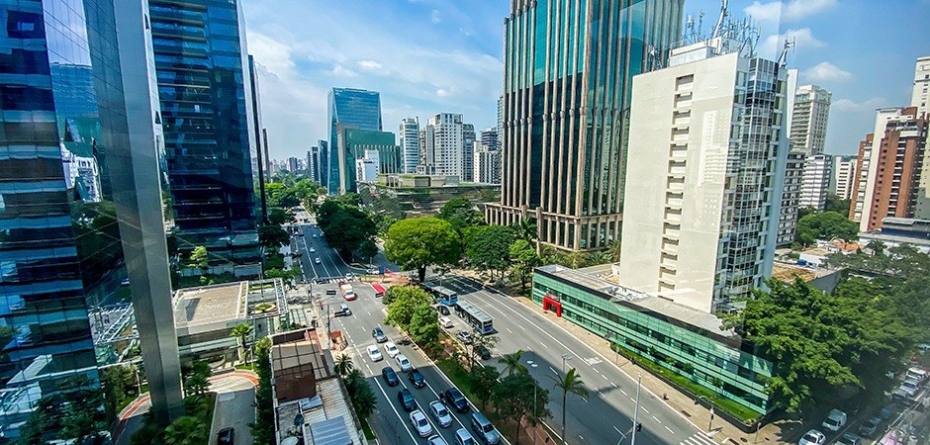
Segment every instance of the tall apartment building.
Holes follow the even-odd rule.
[[[473,144],[474,168],[473,177],[475,182],[479,183],[496,184],[500,184],[500,165],[501,153],[499,149],[498,136],[497,129],[492,127],[485,130],[480,133],[480,139]]]
[[[340,189],[341,184],[344,188],[346,179],[350,176],[354,179],[354,174],[346,173],[355,171],[354,158],[346,156],[346,152],[340,152],[340,147],[345,147],[345,142],[338,139],[345,129],[355,129],[369,131],[382,131],[382,124],[380,94],[373,91],[345,88],[334,88],[329,92],[328,101],[328,125],[330,129],[330,137],[327,145],[326,164],[322,166],[325,171],[324,182],[330,194],[345,193],[345,188]]]
[[[412,174],[416,173],[416,168],[420,162],[421,147],[419,133],[420,133],[419,122],[417,118],[406,118],[401,121],[398,134],[400,141],[400,148],[403,166],[402,173],[408,174]]]
[[[318,163],[316,167],[317,177],[316,181],[326,189],[328,182],[329,148],[329,141],[321,139],[317,141],[318,153]]]
[[[788,152],[785,172],[784,189],[781,202],[781,209],[778,224],[778,230],[776,242],[776,246],[786,246],[791,244],[795,241],[799,206],[806,156],[804,152],[792,150]]]
[[[314,182],[320,183],[319,171],[320,161],[320,147],[317,145],[313,145],[307,153],[306,166],[307,164],[307,176]]]
[[[517,0],[511,2],[511,13],[505,20],[504,84],[501,137],[502,149],[501,203],[486,206],[487,221],[492,224],[510,225],[524,218],[536,218],[539,242],[567,250],[602,249],[620,233],[624,202],[624,185],[632,77],[652,67],[663,66],[669,49],[681,34],[683,0],[647,0],[635,2],[612,0],[597,2],[570,0],[564,3]]]
[[[296,157],[289,157],[287,160],[287,168],[289,172],[293,174],[299,172],[301,168],[300,160]]]
[[[182,255],[198,246],[205,246],[211,254],[211,261],[239,265],[254,265],[260,262],[260,248],[257,236],[251,160],[254,130],[244,24],[239,2],[223,0],[149,0],[150,18],[165,140],[166,157],[176,238]]]
[[[144,25],[143,2],[45,0],[0,2],[0,15],[6,23],[0,30],[3,43],[0,127],[5,129],[0,141],[0,177],[4,185],[0,215],[4,235],[0,241],[4,255],[0,294],[0,323],[4,344],[0,345],[0,438],[11,441],[19,440],[27,421],[46,437],[21,440],[30,443],[72,438],[60,437],[66,397],[74,390],[99,390],[100,380],[88,304],[112,295],[128,276],[139,334],[156,419],[164,423],[183,413],[176,339],[172,316],[167,251],[165,239],[159,170],[163,143],[151,55],[151,36]],[[101,188],[89,195],[85,176],[67,176],[63,162],[81,158],[94,165]],[[88,422],[102,421],[102,408],[85,413]]]
[[[916,60],[915,72],[911,104],[912,107],[917,107],[917,115],[926,114],[930,114],[930,84],[930,56],[923,56]]]
[[[483,130],[480,134],[480,145],[490,151],[496,151],[500,150],[499,137],[499,133],[497,129],[493,127]]]
[[[440,113],[430,118],[425,128],[423,149],[424,153],[423,165],[427,174],[431,174],[463,177],[464,131],[463,116],[459,114],[447,113]],[[474,140],[474,131],[472,126],[472,140]]]
[[[831,155],[821,154],[808,156],[804,164],[803,179],[799,203],[799,207],[804,208],[810,207],[820,211],[824,210],[832,178],[833,158]]]
[[[859,172],[850,210],[850,219],[859,222],[861,231],[870,231],[881,228],[884,217],[914,218],[917,213],[919,189],[928,133],[926,116],[918,114],[917,107],[879,109],[877,113],[875,132],[868,135],[860,144],[858,168]]]
[[[732,308],[732,299],[749,296],[751,290],[763,286],[763,280],[771,275],[788,151],[787,135],[782,123],[786,112],[785,69],[776,62],[739,54],[739,43],[724,36],[678,48],[671,51],[669,67],[634,77],[630,129],[630,147],[626,181],[626,207],[637,211],[625,214],[619,277],[621,285],[648,292],[654,292],[679,303],[707,312]]]
[[[856,176],[857,156],[834,156],[833,169],[833,178],[831,182],[831,188],[830,192],[836,195],[841,199],[849,200],[852,196],[853,186]]]
[[[474,146],[476,141],[477,135],[473,124],[464,123],[462,127],[462,174],[460,180],[464,182],[475,182],[474,175],[475,158],[474,157]]]
[[[818,85],[802,85],[794,92],[793,109],[790,121],[790,138],[791,150],[797,150],[802,151],[809,156],[823,153],[825,149],[825,140],[832,94]]]

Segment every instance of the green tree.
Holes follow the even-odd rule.
[[[246,355],[249,337],[253,334],[253,327],[246,323],[240,323],[232,328],[229,335],[236,338],[238,341],[238,354],[240,363],[246,361]]]
[[[810,214],[800,218],[797,224],[797,242],[802,243],[809,242],[810,238],[827,240],[835,238],[845,240],[855,240],[858,236],[858,224],[849,220],[845,215],[835,212],[821,212]]]
[[[479,225],[483,223],[483,218],[473,203],[466,198],[458,197],[450,200],[442,207],[438,215],[439,218],[448,221],[458,233],[462,234],[467,227]]]
[[[369,240],[376,234],[377,229],[373,221],[363,212],[356,208],[343,208],[331,217],[326,226],[321,226],[326,239],[330,246],[337,250],[342,258],[348,261],[352,261],[352,252],[359,248],[364,241]]]
[[[619,262],[621,257],[622,247],[622,240],[619,231],[614,239],[608,244],[608,252],[612,262]]]
[[[533,271],[535,268],[541,265],[541,259],[537,254],[531,243],[523,239],[518,239],[509,247],[509,256],[513,263],[513,267],[511,273],[511,277],[519,281],[521,285],[521,290],[526,291],[527,284],[532,277]]]
[[[612,258],[609,252],[604,250],[590,252],[587,257],[586,262],[591,265],[597,265],[610,263],[612,262]]]
[[[411,323],[418,308],[425,306],[429,308],[432,298],[425,290],[412,286],[393,286],[388,290],[392,295],[392,300],[388,307],[388,313],[385,322],[399,327],[406,330]],[[435,318],[435,310],[433,314]]]
[[[271,383],[271,370],[270,353],[271,343],[270,338],[264,337],[255,343],[255,354],[256,360],[255,365],[256,373],[259,378],[259,384],[256,390],[256,422],[249,424],[255,444],[268,444],[275,443],[275,416]]]
[[[59,423],[61,427],[59,438],[66,440],[74,440],[74,443],[83,443],[87,440],[98,437],[99,433],[106,430],[105,412],[100,409],[104,404],[103,394],[91,382],[87,377],[82,375],[68,380],[61,385],[59,389],[63,391],[63,402],[58,405],[62,407]]]
[[[388,259],[398,264],[406,270],[415,269],[421,282],[424,280],[427,267],[434,265],[452,265],[458,262],[461,256],[459,237],[449,222],[438,218],[427,217],[408,219],[396,222],[388,231],[387,238],[385,245],[385,253]]]
[[[502,356],[498,362],[504,366],[503,374],[504,372],[509,376],[515,374],[523,374],[527,373],[527,369],[522,362],[522,356],[524,351],[521,349],[513,353]]]
[[[367,381],[363,381],[364,385],[355,393],[351,399],[352,404],[354,409],[361,420],[366,420],[375,412],[377,405],[377,398],[370,385]]]
[[[498,336],[490,335],[485,335],[476,329],[472,333],[472,341],[470,345],[468,345],[468,349],[469,371],[475,367],[475,363],[479,355],[477,351],[479,351],[481,347],[485,348],[489,351],[494,348],[499,340]]]
[[[292,219],[292,216],[288,212],[283,209],[279,208],[273,208],[269,210],[268,219],[268,223],[279,226],[283,225]]]
[[[504,226],[484,226],[476,229],[471,235],[471,239],[468,244],[466,255],[469,264],[475,269],[481,271],[490,271],[493,279],[495,272],[499,273],[499,279],[503,277],[503,272],[510,268],[510,247],[514,240],[513,228]]]
[[[164,445],[201,445],[207,442],[207,429],[202,425],[201,420],[193,416],[183,416],[178,418],[165,428],[164,435]]]
[[[426,349],[430,349],[438,344],[440,331],[437,312],[427,303],[421,303],[415,307],[407,329],[413,340]]]
[[[289,187],[282,183],[273,182],[273,183],[266,184],[265,189],[267,205],[273,208],[285,208],[298,206],[300,202],[293,188]]]
[[[538,386],[537,382],[530,375],[518,373],[504,377],[493,389],[493,398],[497,413],[504,418],[515,419],[519,425],[528,416],[534,423],[550,415],[546,406],[550,397],[547,390]],[[523,429],[518,427],[514,443],[519,443],[520,431]]]
[[[273,224],[259,224],[257,228],[259,239],[262,245],[270,249],[278,250],[277,249],[290,243],[290,237],[286,231],[279,225]]]
[[[537,238],[537,230],[538,230],[535,218],[525,217],[513,226],[517,238],[525,240],[532,244]]]
[[[102,369],[100,375],[102,387],[104,394],[104,406],[108,419],[114,419],[118,414],[119,405],[128,392],[128,389],[132,387],[133,379],[132,371],[128,367],[116,365]]]
[[[196,246],[191,252],[189,256],[189,267],[194,268],[198,268],[205,269],[209,266],[208,259],[208,249],[204,246]]]
[[[377,244],[371,239],[367,239],[362,242],[359,247],[357,253],[358,257],[366,260],[370,263],[371,259],[378,254],[379,250]]]
[[[568,394],[577,395],[586,401],[588,392],[583,383],[575,368],[571,368],[568,372],[561,376],[557,379],[555,378],[554,388],[562,391],[562,416],[561,437],[566,437],[565,433],[566,429],[566,409],[567,398]]]
[[[850,204],[851,204],[849,199],[841,199],[838,195],[834,194],[829,194],[826,199],[825,208],[824,210],[830,212],[830,211],[839,213],[844,215],[848,215],[850,211]]]
[[[18,445],[44,445],[49,443],[45,438],[46,432],[49,427],[49,419],[45,409],[38,409],[29,416],[26,422],[19,430],[20,437],[14,442]]]
[[[319,184],[307,178],[303,178],[296,181],[293,186],[294,194],[303,206],[309,211],[314,211],[316,206],[317,199],[321,196],[326,193],[326,190]]]
[[[199,397],[206,393],[209,386],[209,381],[212,371],[208,363],[201,361],[196,361],[192,363],[190,370],[184,375],[184,388],[187,396]]]
[[[492,396],[501,374],[494,366],[473,366],[470,371],[468,376],[471,386],[473,394],[481,404],[481,410],[485,412],[487,403]]]
[[[343,353],[336,358],[334,366],[334,369],[337,374],[342,377],[346,377],[350,372],[354,370],[354,364],[352,358],[347,354]]]

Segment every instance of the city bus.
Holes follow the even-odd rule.
[[[436,301],[446,306],[453,306],[457,304],[458,300],[457,293],[451,289],[429,282],[423,282],[422,287],[433,296]]]
[[[456,314],[464,320],[476,330],[483,335],[487,335],[495,332],[491,317],[477,307],[466,301],[459,301],[455,307]]]

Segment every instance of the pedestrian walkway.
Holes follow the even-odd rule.
[[[683,441],[678,445],[720,445],[711,437],[705,433],[701,432],[694,434]]]

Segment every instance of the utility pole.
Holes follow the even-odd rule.
[[[631,438],[631,445],[635,445],[636,434],[638,427],[638,416],[639,404],[641,385],[641,373],[638,373],[638,383],[636,397],[636,401],[634,411],[633,422],[633,426]]]

